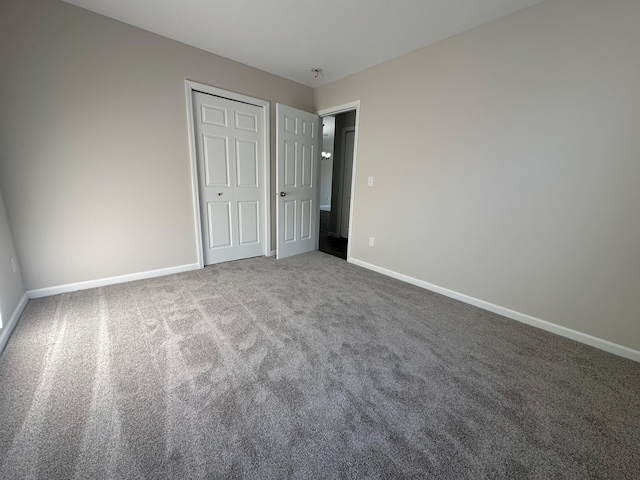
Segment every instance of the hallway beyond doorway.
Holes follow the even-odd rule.
[[[337,238],[329,235],[330,211],[320,210],[319,251],[347,260],[347,244],[348,242],[346,238]]]

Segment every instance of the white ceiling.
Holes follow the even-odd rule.
[[[161,35],[313,87],[336,80],[540,2],[541,0],[63,0],[70,3]],[[310,69],[323,68],[323,75],[315,79]]]

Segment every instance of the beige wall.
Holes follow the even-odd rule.
[[[313,92],[310,88],[55,0],[3,0],[0,6],[0,184],[12,222],[13,234],[22,263],[26,289],[35,289],[195,263],[196,255],[184,82],[188,79],[271,101],[273,115],[276,101],[307,110],[313,109]]]
[[[21,272],[14,273],[11,263],[11,257],[18,259],[15,248],[12,234],[10,228],[1,191],[0,192],[0,317],[2,320],[0,323],[0,339],[2,339],[2,333],[8,322],[16,310],[25,291],[23,285]]]
[[[315,90],[317,110],[360,99],[361,107],[352,249],[354,258],[640,351],[640,86],[640,2],[624,0],[552,0]],[[366,188],[366,177],[375,176],[375,187]],[[376,248],[367,248],[368,236],[376,237]]]

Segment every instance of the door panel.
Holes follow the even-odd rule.
[[[284,180],[283,187],[296,187],[296,165],[296,153],[297,147],[295,143],[291,143],[284,141]]]
[[[203,134],[205,165],[205,180],[207,186],[229,186],[229,165],[227,141],[227,137],[223,137]]]
[[[302,135],[313,139],[316,133],[314,130],[317,126],[319,119],[309,119],[301,118],[300,122],[302,126]]]
[[[301,168],[302,166],[301,183],[301,187],[313,188],[313,182],[314,154],[315,149],[313,145],[309,146],[303,144],[301,149],[302,151]]]
[[[277,103],[276,107],[277,191],[277,258],[283,258],[316,249],[318,233],[318,186],[316,181],[318,164],[317,158],[320,135],[320,120],[318,116]]]
[[[236,129],[254,132],[257,132],[258,124],[258,117],[257,115],[240,112],[235,112],[235,125]]]
[[[214,249],[222,247],[230,247],[232,243],[231,206],[230,202],[209,202],[207,205],[209,233],[209,248]]]
[[[239,244],[242,245],[254,244],[259,242],[259,206],[258,202],[252,201],[250,202],[238,202],[239,224]]]
[[[227,126],[227,109],[201,103],[201,120],[204,124],[220,126],[225,127]]]
[[[295,242],[296,238],[296,201],[286,201],[286,199],[283,203],[284,211],[283,219],[284,225],[284,237],[283,239],[285,243]]]
[[[253,141],[236,140],[237,172],[237,185],[240,187],[258,187],[258,147],[257,142]]]
[[[267,187],[264,178],[264,122],[261,107],[193,91],[192,93],[200,199],[203,231],[204,261],[205,265],[255,256],[263,255],[265,239],[263,214],[264,191]]]
[[[297,134],[297,119],[294,117],[290,116],[286,114],[283,114],[284,124],[284,130],[286,133]]]
[[[301,230],[300,239],[307,239],[311,238],[311,232],[313,231],[311,222],[312,220],[311,210],[312,206],[312,200],[301,200]]]

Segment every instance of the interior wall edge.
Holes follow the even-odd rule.
[[[79,282],[27,291],[29,298],[38,298],[76,291],[129,282],[180,273],[200,269],[199,263],[193,263],[184,265],[123,275],[87,281]]]
[[[0,332],[0,355],[1,355],[14,329],[17,324],[19,319],[27,304],[30,297],[26,291],[21,298],[13,313],[9,319]]]
[[[463,302],[508,318],[573,340],[599,349],[640,363],[640,351],[600,338],[575,330],[498,305],[452,290],[376,265],[350,257],[346,260],[353,264],[419,287]]]

